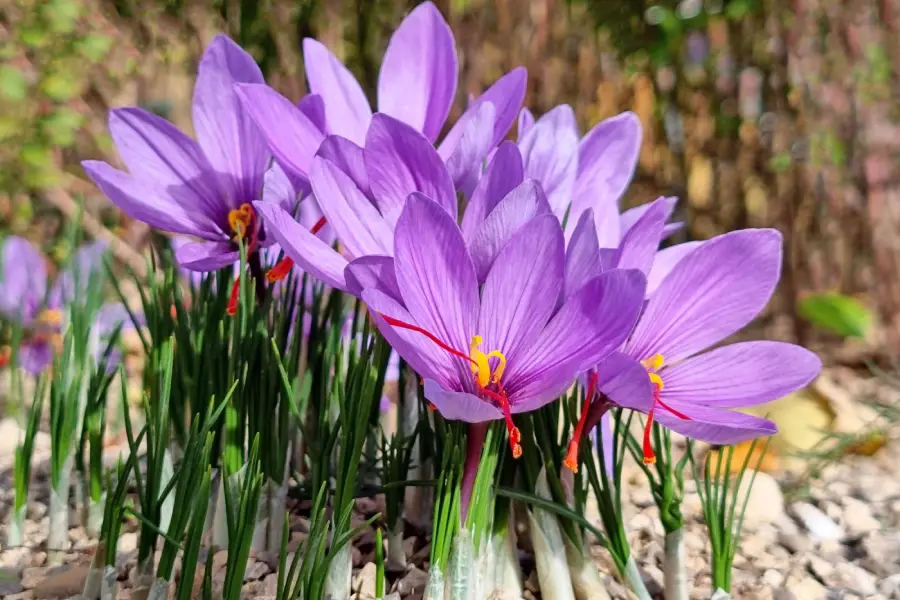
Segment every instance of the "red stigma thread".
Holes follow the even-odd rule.
[[[266,273],[266,281],[271,284],[282,280],[289,274],[295,263],[291,258],[286,257]],[[311,234],[315,235],[324,227],[327,222],[326,217],[321,217],[310,230]]]
[[[471,357],[451,347],[443,342],[433,334],[418,326],[404,322],[380,313],[379,314],[389,325],[417,332],[425,336],[430,340],[446,351],[465,360],[476,363]]]
[[[233,284],[230,296],[226,311],[229,316],[235,316],[237,309],[239,299],[240,283],[240,277],[238,276],[235,280]]]
[[[583,408],[578,422],[573,433],[573,437],[569,445],[567,455],[563,464],[575,473],[578,473],[578,453],[580,440],[582,435],[598,380],[598,376],[595,371],[590,378]]]
[[[643,435],[643,464],[648,465],[655,464],[656,458],[651,441],[651,431],[654,420],[654,412],[657,406],[660,406],[682,420],[692,420],[691,418],[667,405],[661,398],[661,389],[660,385],[654,382],[653,384],[653,403],[649,412]]]

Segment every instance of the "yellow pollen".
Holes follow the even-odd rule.
[[[640,362],[644,367],[650,371],[658,371],[664,364],[664,358],[661,354],[657,353],[646,359]]]
[[[654,373],[649,373],[649,377],[651,382],[656,385],[661,391],[664,387],[663,380],[658,374]]]
[[[496,350],[486,354],[478,348],[483,341],[482,336],[474,335],[470,347],[470,356],[474,362],[470,365],[473,373],[477,378],[478,384],[482,387],[486,387],[491,383],[498,383],[502,377],[507,364],[507,360],[504,354]],[[498,357],[499,363],[495,370],[491,373],[489,362],[490,357]]]
[[[39,323],[42,325],[52,327],[59,327],[62,323],[62,314],[60,310],[49,309],[41,312],[38,318]]]
[[[236,243],[248,233],[252,222],[253,214],[253,210],[249,203],[244,203],[239,208],[229,211],[228,218],[228,223],[232,230],[236,234],[235,239]]]

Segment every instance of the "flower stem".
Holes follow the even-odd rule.
[[[489,423],[470,424],[468,429],[466,453],[461,486],[460,514],[461,522],[466,523],[469,505],[471,500],[478,469],[482,456],[482,451],[487,433]]]
[[[677,529],[666,534],[665,543],[665,559],[664,566],[665,596],[666,600],[689,600],[688,592],[684,545],[684,529]]]
[[[628,587],[632,590],[639,600],[652,600],[641,575],[634,557],[630,556],[626,564],[624,576]]]

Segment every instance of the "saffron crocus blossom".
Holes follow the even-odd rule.
[[[381,277],[358,276],[369,283],[361,293],[377,326],[396,351],[424,378],[425,395],[445,418],[477,423],[505,419],[514,456],[520,455],[519,433],[513,422],[513,414],[534,410],[557,398],[596,357],[605,357],[623,342],[638,316],[645,283],[643,275],[633,270],[612,270],[590,280],[557,310],[557,300],[563,281],[565,254],[563,232],[552,214],[536,216],[514,234],[495,259],[483,286],[479,286],[475,264],[456,222],[441,205],[417,192],[410,196],[395,228],[394,259],[382,258]],[[370,272],[371,260],[359,259],[347,267],[348,272]]]
[[[779,278],[782,261],[782,235],[773,229],[735,231],[712,239],[687,254],[674,267],[651,296],[632,335],[622,349],[597,366],[598,389],[605,395],[603,401],[647,414],[644,442],[644,461],[651,464],[656,458],[650,442],[650,427],[654,421],[685,436],[717,444],[732,444],[777,432],[773,422],[731,410],[772,401],[808,384],[821,370],[821,362],[815,354],[797,345],[771,341],[749,341],[709,349],[753,321],[770,299]]]
[[[52,362],[54,354],[61,348],[65,305],[75,300],[84,293],[93,274],[99,270],[106,247],[100,242],[87,244],[78,249],[72,257],[71,265],[50,284],[44,258],[26,239],[11,235],[4,241],[2,253],[3,266],[0,275],[0,310],[7,318],[17,320],[25,331],[19,350],[19,364],[30,373],[36,374],[42,371]]]
[[[232,263],[239,258],[238,241],[244,240],[251,253],[267,242],[251,203],[261,199],[264,174],[271,157],[264,138],[238,101],[233,87],[238,82],[263,84],[263,75],[252,57],[224,35],[218,35],[206,50],[200,63],[194,92],[192,112],[196,142],[169,122],[140,108],[131,107],[111,110],[109,121],[110,133],[128,172],[119,171],[103,161],[84,161],[86,172],[114,204],[130,216],[161,230],[196,237],[204,241],[182,245],[178,250],[177,259],[184,268],[202,271],[216,270]],[[322,133],[314,128],[309,137],[321,140]]]
[[[358,296],[365,286],[361,269],[345,274],[348,260],[394,255],[395,226],[406,198],[413,192],[422,193],[437,202],[455,223],[457,219],[457,198],[452,179],[438,153],[423,135],[402,122],[378,113],[372,118],[364,149],[343,138],[332,136],[326,139],[313,162],[311,181],[314,194],[329,224],[343,248],[343,255],[313,235],[277,205],[260,203],[257,208],[273,238],[284,248],[286,254],[302,268],[331,286]],[[497,254],[512,234],[531,218],[551,211],[540,186],[536,181],[524,179],[521,156],[513,142],[504,142],[498,149],[476,187],[462,222],[462,233],[475,264],[479,282],[483,282]],[[379,269],[379,258],[367,263],[374,270]]]

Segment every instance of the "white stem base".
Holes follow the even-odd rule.
[[[429,569],[427,585],[426,586],[423,600],[444,600],[445,592],[445,581],[443,573],[436,565]]]
[[[85,527],[87,535],[92,538],[97,538],[100,536],[103,520],[106,501],[106,492],[104,491],[96,502],[88,498],[87,519],[86,517]]]
[[[540,509],[534,509],[528,512],[531,536],[540,588],[544,600],[576,600],[568,567],[562,533],[555,515]],[[546,499],[551,499],[545,472],[542,468],[536,486],[536,495]]]
[[[577,600],[609,600],[610,598],[603,581],[590,555],[586,545],[580,548],[573,544],[570,539],[564,538],[566,553],[574,593]]]
[[[634,557],[630,556],[626,565],[625,574],[626,583],[631,590],[636,595],[639,600],[652,600],[641,575]]]
[[[731,594],[720,588],[717,588],[711,597],[711,600],[731,600]]]
[[[174,488],[163,501],[160,510],[160,518],[159,529],[162,531],[168,531],[171,520],[174,507],[175,493]],[[161,472],[161,490],[165,488],[171,481],[174,476],[174,467],[172,457],[170,452],[167,448],[163,454],[163,462]]]
[[[474,598],[472,594],[473,589],[474,547],[471,535],[466,529],[461,528],[458,532],[453,543],[449,568],[447,585],[449,589],[449,600],[469,600]]]
[[[85,600],[96,600],[100,597],[104,574],[105,545],[100,541],[92,559],[90,569],[86,578],[82,594]]]
[[[157,578],[151,586],[147,600],[168,600],[169,582],[161,578]]]
[[[215,548],[222,550],[227,550],[228,546],[228,532],[226,514],[226,507],[223,478],[225,477],[224,472],[220,470],[219,472],[218,483],[214,497],[211,501],[215,503],[214,508],[211,512],[213,516],[212,531],[212,543]]]
[[[267,546],[267,539],[269,519],[269,488],[267,484],[260,491],[260,498],[257,507],[257,511],[251,543],[251,551],[256,552],[261,552],[265,550]]]
[[[666,600],[689,600],[685,559],[684,532],[682,528],[667,534],[665,540],[665,555],[664,570],[665,596]]]
[[[510,521],[505,534],[498,534],[493,536],[491,541],[494,555],[494,591],[516,598],[520,598],[524,592],[521,572],[517,554],[515,530],[511,516]]]
[[[117,572],[115,568],[109,566],[104,569],[100,595],[100,600],[116,600],[117,594]]]
[[[280,555],[284,530],[287,493],[287,478],[282,482],[269,481],[268,508],[268,519],[267,551],[276,556]]]
[[[331,563],[328,570],[324,594],[326,598],[349,598],[351,593],[352,573],[352,562],[351,545],[346,543],[340,550]]]
[[[20,509],[12,511],[7,539],[7,548],[22,546],[24,542],[24,528],[26,513],[26,506],[22,506]]]
[[[48,564],[57,565],[63,563],[63,555],[69,548],[69,539],[68,535],[69,523],[69,500],[71,465],[71,458],[69,458],[61,471],[57,488],[51,489],[49,507],[49,529],[47,541],[48,555]]]
[[[403,545],[403,534],[404,526],[402,516],[394,526],[388,531],[386,539],[387,550],[386,561],[386,568],[391,571],[396,572],[401,572],[406,571],[407,561]]]

